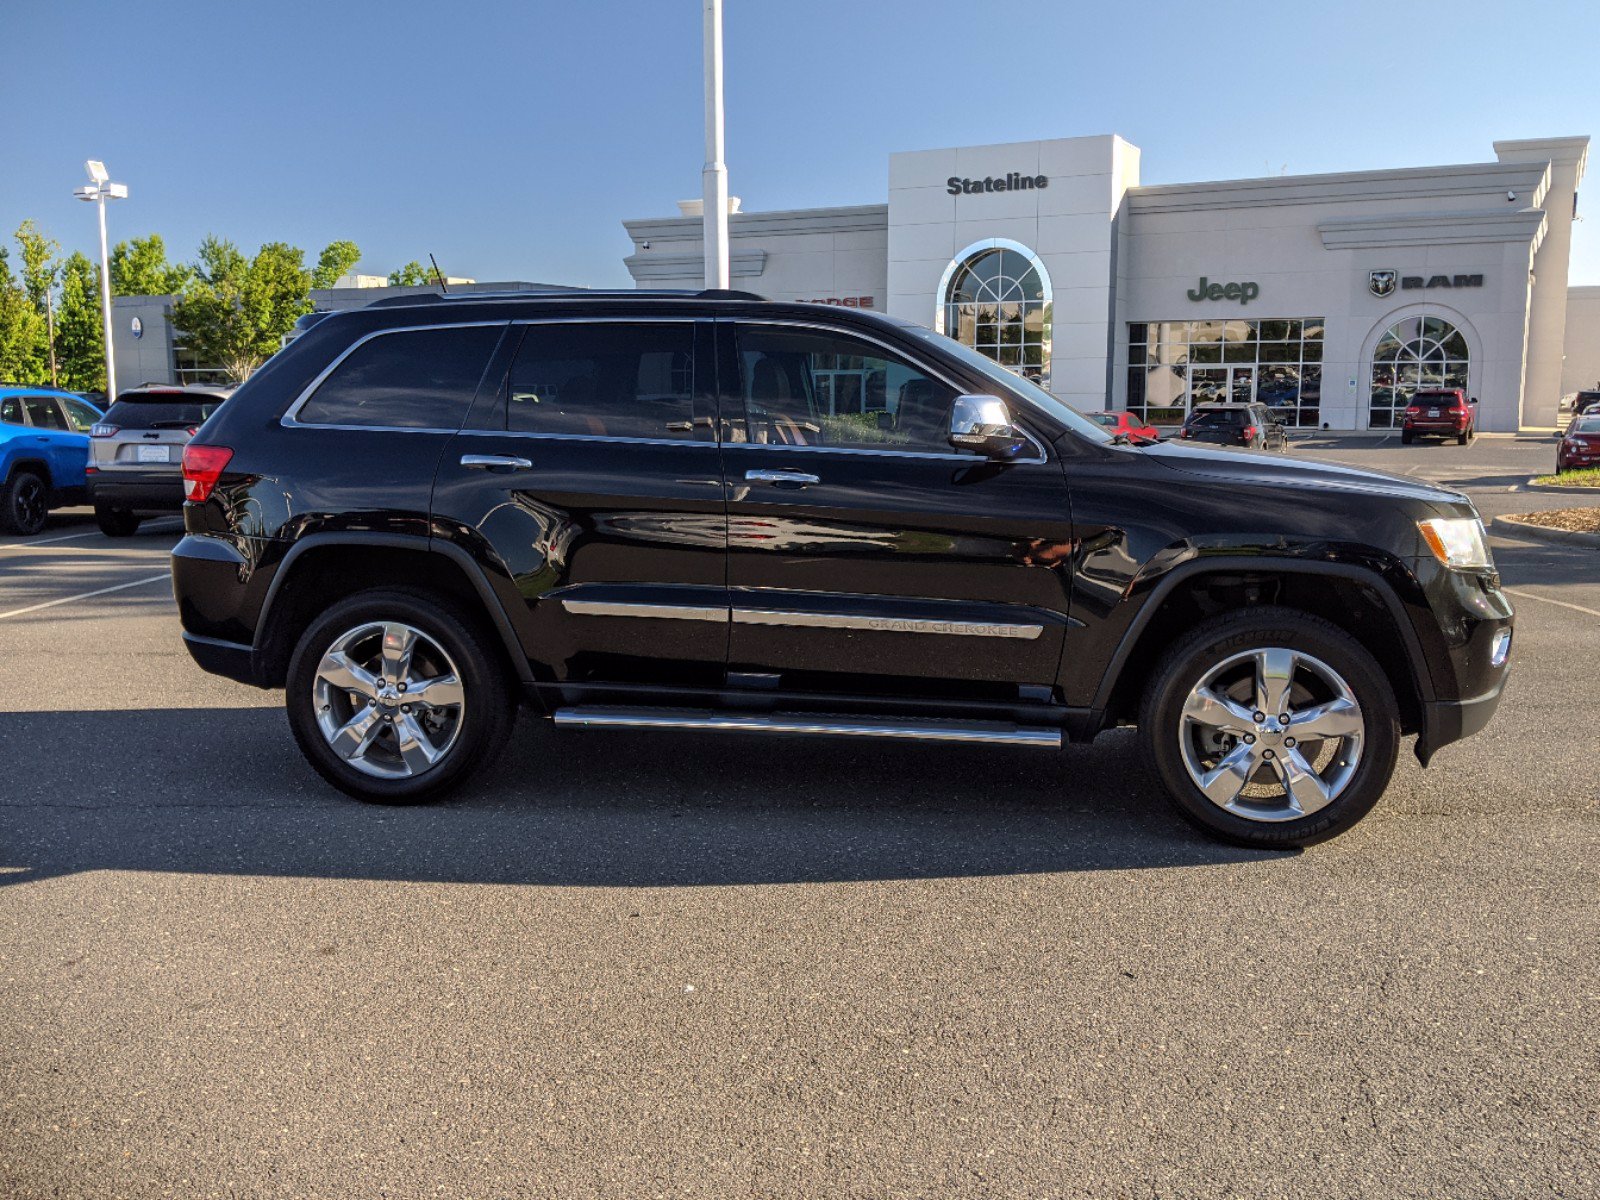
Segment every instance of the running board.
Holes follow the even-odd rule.
[[[1058,728],[1022,726],[1004,722],[889,718],[832,714],[782,713],[747,714],[712,710],[585,705],[557,709],[553,715],[554,724],[561,727],[675,728],[732,732],[826,735],[872,738],[889,738],[944,742],[966,742],[1060,748],[1063,732]]]

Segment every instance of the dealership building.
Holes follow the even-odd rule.
[[[1460,386],[1479,400],[1479,429],[1501,431],[1555,425],[1560,396],[1597,380],[1576,375],[1594,362],[1600,314],[1589,289],[1575,289],[1569,314],[1568,255],[1588,137],[1495,141],[1491,162],[1154,186],[1140,185],[1140,150],[1120,137],[1108,135],[891,154],[886,204],[730,214],[731,285],[763,296],[868,308],[939,329],[1037,380],[1058,397],[1083,409],[1128,408],[1161,423],[1175,423],[1194,402],[1259,399],[1300,428],[1392,429],[1413,391]],[[698,288],[703,278],[702,223],[692,204],[677,216],[624,221],[634,249],[624,262],[640,288]]]

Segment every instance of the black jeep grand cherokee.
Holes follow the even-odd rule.
[[[441,793],[485,766],[506,740],[520,699],[562,724],[910,738],[1052,748],[1128,722],[1181,812],[1218,836],[1254,845],[1299,846],[1342,832],[1372,807],[1390,779],[1402,735],[1415,733],[1420,760],[1487,723],[1504,683],[1513,618],[1468,499],[1406,478],[1173,444],[1130,446],[987,358],[920,327],[867,313],[721,293],[408,298],[326,318],[282,351],[205,424],[185,454],[187,535],[174,550],[174,581],[187,647],[205,669],[286,693],[290,727],[311,764],[334,785],[363,799],[406,803]]]

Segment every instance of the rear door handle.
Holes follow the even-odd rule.
[[[479,469],[524,470],[531,469],[533,465],[530,459],[514,456],[467,454],[460,457],[460,466]]]
[[[792,470],[757,470],[747,470],[745,477],[746,482],[761,482],[777,484],[792,484],[801,486],[820,483],[820,477],[816,475]]]

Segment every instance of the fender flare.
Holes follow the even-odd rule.
[[[1417,634],[1392,586],[1374,569],[1347,563],[1322,562],[1283,557],[1244,555],[1225,555],[1192,559],[1166,571],[1140,603],[1140,607],[1110,659],[1092,701],[1092,708],[1105,712],[1128,659],[1160,605],[1173,590],[1195,576],[1216,573],[1268,573],[1318,575],[1348,579],[1366,585],[1379,595],[1405,646],[1409,672],[1423,707],[1437,698],[1426,656]]]
[[[255,633],[252,648],[253,667],[259,678],[266,678],[263,633],[270,628],[274,602],[295,561],[304,553],[314,548],[332,545],[386,547],[441,555],[459,567],[475,591],[506,652],[519,681],[525,685],[534,682],[531,669],[510,618],[479,565],[460,547],[424,535],[377,532],[329,532],[308,535],[296,541],[275,568],[255,624]]]

